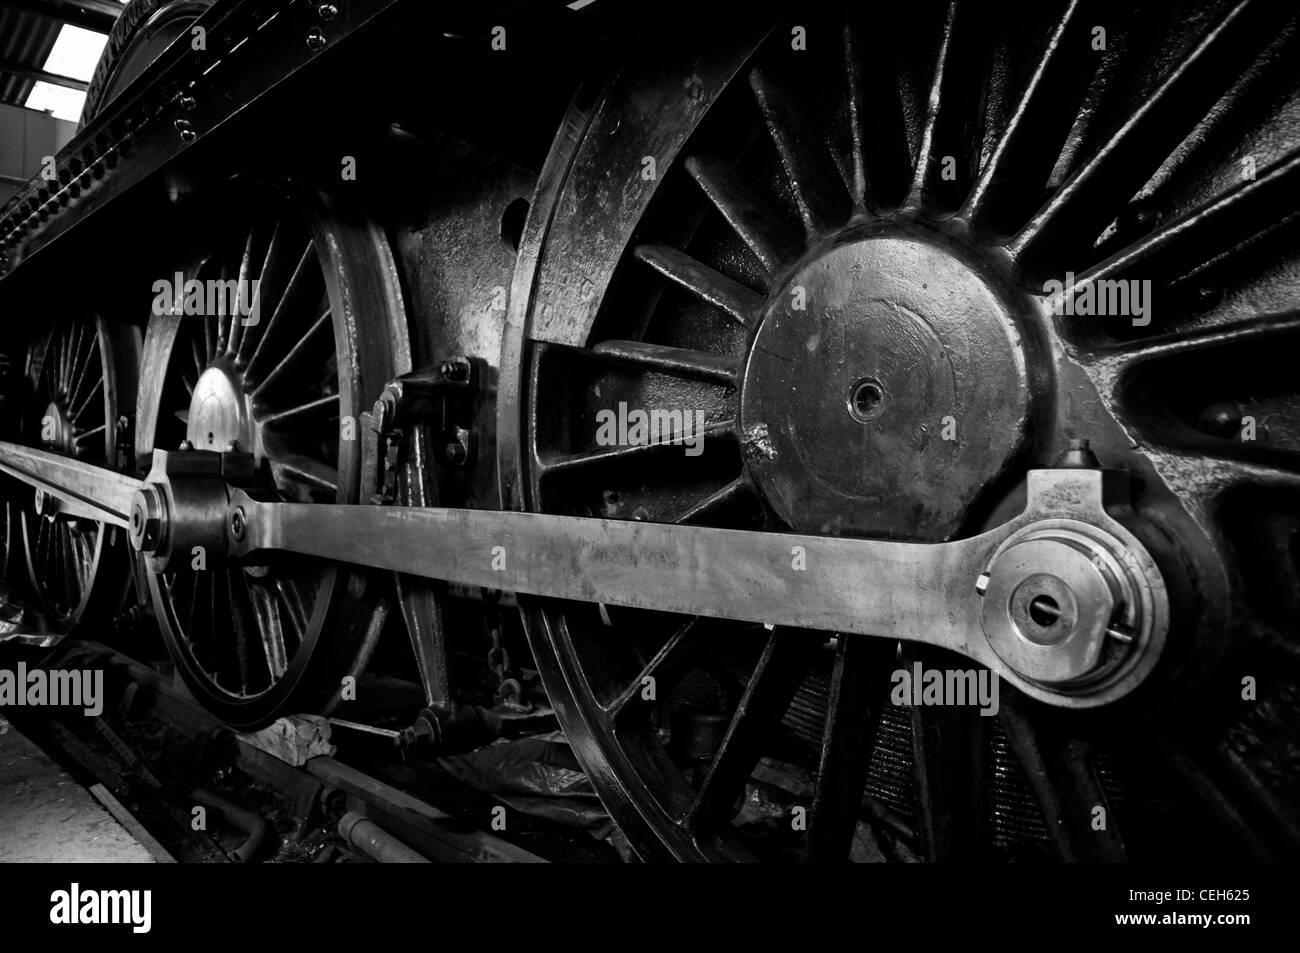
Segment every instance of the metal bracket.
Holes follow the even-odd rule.
[[[391,505],[398,502],[398,479],[416,440],[433,449],[433,460],[421,464],[426,466],[433,462],[449,467],[464,468],[473,464],[477,457],[478,437],[473,427],[475,403],[480,393],[480,382],[484,369],[482,360],[455,355],[442,361],[437,365],[404,375],[388,383],[370,414],[363,414],[363,472],[375,475],[369,502],[378,505]]]

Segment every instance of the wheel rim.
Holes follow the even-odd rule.
[[[101,466],[118,468],[119,422],[123,408],[133,399],[139,354],[139,333],[131,326],[115,325],[99,317],[61,322],[29,349],[28,372],[32,385],[31,406],[25,426],[28,443]],[[30,494],[21,519],[22,543],[29,583],[50,623],[63,632],[85,621],[102,620],[122,605],[129,577],[130,561],[123,532],[92,520],[36,514]]]
[[[597,96],[581,95],[548,162],[521,249],[503,364],[500,422],[504,504],[546,512],[921,539],[968,535],[1014,514],[1025,467],[1048,465],[1067,437],[1090,437],[1106,463],[1135,473],[1139,507],[1170,559],[1191,564],[1196,596],[1181,592],[1180,633],[1150,684],[1126,702],[1086,714],[1056,709],[1004,686],[1001,716],[983,723],[967,711],[886,705],[892,669],[975,667],[908,643],[896,646],[526,600],[525,624],[546,684],[580,760],[642,856],[700,860],[798,852],[813,860],[846,858],[859,817],[900,819],[917,854],[934,859],[1040,848],[1062,859],[1110,859],[1179,845],[1151,816],[1212,818],[1216,850],[1266,853],[1269,836],[1296,844],[1296,817],[1278,801],[1286,787],[1240,698],[1249,670],[1295,660],[1277,620],[1295,621],[1296,599],[1240,598],[1229,584],[1246,570],[1235,554],[1266,539],[1274,591],[1295,592],[1296,558],[1296,455],[1285,399],[1265,398],[1276,428],[1267,447],[1229,440],[1260,405],[1241,399],[1245,375],[1217,372],[1219,400],[1151,398],[1191,375],[1214,375],[1213,359],[1263,367],[1270,394],[1286,374],[1263,354],[1297,332],[1291,313],[1273,308],[1252,325],[1222,306],[1270,283],[1269,301],[1295,294],[1278,270],[1241,276],[1229,265],[1253,230],[1233,214],[1296,179],[1293,145],[1221,80],[1223,68],[1244,69],[1282,102],[1293,96],[1277,60],[1294,34],[1258,4],[1191,24],[1149,16],[1113,46],[1127,53],[1087,60],[1092,25],[1078,3],[1062,15],[1018,24],[1015,48],[1049,52],[989,67],[990,29],[957,7],[921,6],[890,27],[901,39],[896,61],[863,55],[861,24],[805,22],[809,37],[843,44],[834,76],[791,53],[790,24],[775,27],[768,42],[674,65],[630,66]],[[1053,317],[1042,283],[1091,270],[1103,279],[1150,275],[1168,305],[1150,327]],[[595,413],[617,406],[703,409],[710,425],[700,457],[681,463],[681,447],[598,447]],[[839,472],[836,445],[887,461],[887,438],[939,436],[943,405],[975,432],[919,470],[887,466],[889,479]],[[770,839],[734,825],[736,800],[765,790],[750,774],[761,754],[760,774],[784,763],[781,804],[808,810],[809,832]],[[963,357],[930,294],[954,289],[966,305],[980,377],[952,364]],[[881,368],[869,360],[907,337],[872,300],[918,315],[938,339]],[[874,319],[865,329],[823,312],[791,331],[793,288]],[[1259,166],[1264,187],[1227,179],[1241,135],[1275,160]],[[674,706],[645,704],[637,690],[647,676],[684,686]],[[1296,231],[1274,230],[1262,242],[1270,261],[1293,261]],[[941,381],[926,365],[938,359],[960,384],[938,400],[907,389]],[[1275,720],[1289,707],[1284,682],[1266,706]],[[1103,832],[1088,827],[1096,805],[1113,819]],[[600,186],[614,169],[629,173],[623,190]],[[657,159],[657,179],[639,177],[644,156]],[[780,416],[822,434],[809,443]],[[846,366],[816,363],[821,344]],[[921,275],[940,275],[939,289],[917,288]],[[685,744],[671,723],[688,713]]]
[[[359,419],[391,376],[409,369],[405,322],[391,257],[380,231],[267,187],[239,194],[240,208],[255,208],[216,250],[184,273],[185,279],[258,281],[259,301],[242,300],[236,312],[256,311],[256,323],[233,317],[155,314],[146,337],[145,389],[138,413],[137,452],[142,462],[154,447],[250,453],[254,485],[273,486],[284,498],[304,502],[356,503],[361,495]],[[315,710],[338,684],[360,633],[383,618],[363,575],[312,561],[274,559],[257,565],[216,566],[211,570],[148,575],[151,597],[169,649],[192,692],[213,714],[238,727],[258,727],[285,713]]]

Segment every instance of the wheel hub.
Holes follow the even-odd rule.
[[[217,363],[203,372],[195,386],[189,409],[187,427],[187,440],[195,449],[222,452],[235,449],[254,453],[255,429],[252,424],[251,402],[244,392],[242,379],[233,368],[224,363]]]
[[[870,237],[842,243],[796,271],[768,306],[747,356],[742,386],[741,423],[748,467],[771,507],[793,528],[809,532],[871,534],[927,539],[955,534],[973,498],[1004,466],[1021,442],[1031,400],[1013,302],[954,254],[913,237]]]
[[[45,410],[42,422],[42,433],[46,447],[60,453],[71,455],[76,453],[75,428],[71,420],[58,402],[51,402]]]

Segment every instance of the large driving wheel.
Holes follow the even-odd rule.
[[[1287,355],[1297,343],[1297,184],[1295,23],[1273,3],[1156,4],[1123,13],[1079,0],[994,18],[976,4],[910,4],[902,16],[780,22],[760,36],[737,23],[674,57],[657,51],[577,98],[548,162],[521,246],[503,360],[500,428],[504,505],[553,513],[927,541],[968,536],[1005,521],[1023,505],[1027,469],[1088,458],[1077,441],[1088,440],[1101,464],[1130,473],[1133,510],[1172,585],[1168,643],[1121,692],[1071,695],[1002,683],[997,714],[892,701],[895,671],[973,669],[974,663],[912,644],[522,599],[529,640],[563,727],[608,808],[645,859],[1049,856],[1069,860],[1286,853],[1300,845],[1294,746],[1300,732],[1295,631],[1299,609],[1300,415]],[[702,453],[600,430],[620,409],[704,414]],[[1071,273],[1082,282],[1122,281],[1134,300],[1106,317],[1065,303]]]

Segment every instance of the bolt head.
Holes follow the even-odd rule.
[[[59,510],[59,501],[57,497],[41,489],[37,489],[34,493],[34,508],[39,516],[52,519],[56,516]]]
[[[1211,404],[1203,409],[1198,420],[1199,428],[1210,435],[1221,438],[1235,437],[1241,429],[1242,412],[1237,404],[1225,401]]]
[[[160,492],[155,486],[146,486],[136,493],[132,503],[128,520],[128,538],[132,548],[147,555],[152,555],[157,551],[162,539],[164,527],[164,502]]]

